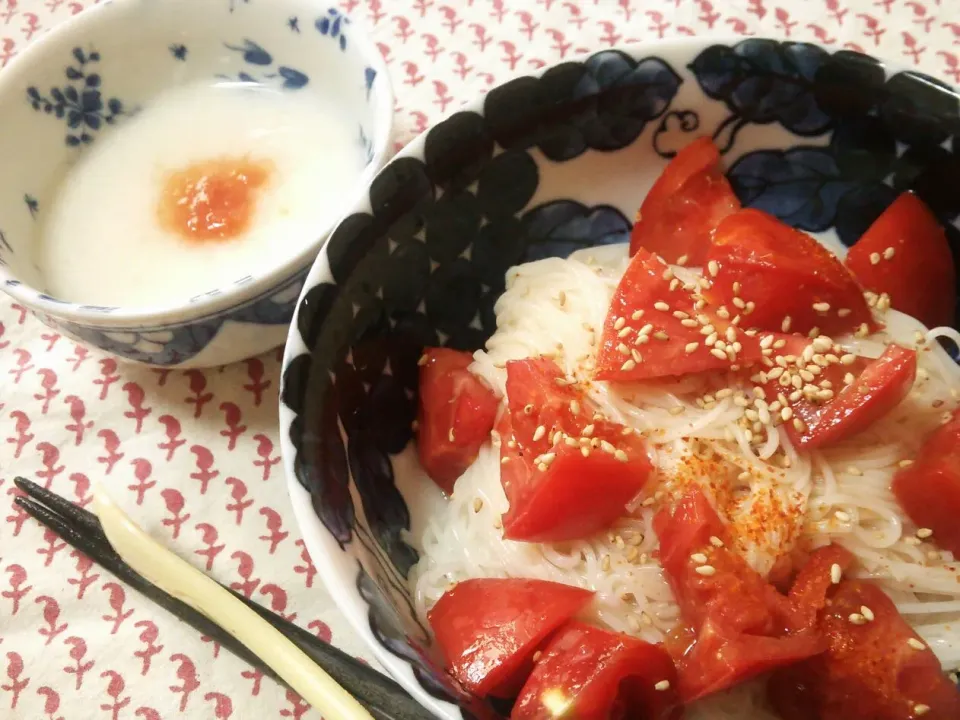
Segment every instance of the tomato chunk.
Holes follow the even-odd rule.
[[[898,501],[912,521],[921,527],[932,529],[934,541],[943,548],[960,555],[960,449],[960,410],[957,410],[949,422],[940,427],[926,440],[913,464],[898,471],[893,480],[892,489]]]
[[[916,352],[897,345],[889,345],[879,359],[869,360],[843,353],[839,348],[830,348],[825,353],[834,357],[830,362],[824,359],[820,365],[812,361],[814,355],[825,359],[824,351],[813,352],[817,346],[804,338],[776,335],[778,347],[772,357],[777,363],[762,373],[762,384],[769,402],[775,398],[791,408],[792,418],[786,426],[787,432],[795,446],[811,449],[836,443],[860,433],[899,405],[912,388],[916,375]],[[803,377],[803,389],[798,391],[791,381],[803,371],[809,373],[812,365],[817,372],[813,379]]]
[[[956,301],[956,275],[955,262],[944,229],[924,203],[915,194],[907,192],[897,198],[848,252],[845,263],[863,285],[874,292],[888,294],[893,308],[913,316],[929,327],[953,324]]]
[[[785,637],[792,611],[788,599],[781,595],[729,547],[728,537],[722,522],[702,491],[694,490],[684,495],[673,511],[663,510],[654,518],[654,528],[660,540],[660,559],[681,610],[681,619],[691,628],[685,633],[681,632],[668,646],[678,666],[681,698],[688,702],[729,687],[776,667],[812,656],[823,649],[819,638],[812,635]]]
[[[468,370],[473,358],[470,353],[443,348],[428,348],[421,359],[419,382],[418,450],[421,464],[431,479],[448,494],[452,493],[454,482],[476,458],[481,446],[488,438],[495,421],[499,401],[491,389]]]
[[[719,153],[711,138],[703,137],[692,142],[677,154],[657,180],[646,197],[638,213],[630,238],[630,255],[635,254],[641,247],[659,255],[668,262],[675,263],[681,258],[685,258],[685,264],[696,267],[704,264],[712,232],[723,218],[739,209],[740,204],[721,169]]]
[[[532,657],[550,634],[584,607],[592,598],[592,592],[553,582],[527,579],[484,579],[464,580],[442,596],[427,615],[450,673],[467,689],[480,697],[488,695],[510,697],[520,689],[532,668]]]
[[[651,469],[644,443],[638,435],[622,426],[596,416],[596,407],[576,386],[569,384],[554,361],[543,358],[507,362],[507,393],[509,413],[505,413],[497,424],[501,445],[501,482],[510,504],[509,510],[503,517],[504,536],[510,539],[537,542],[553,542],[583,538],[605,528],[625,513],[625,506],[641,492]]]
[[[743,209],[725,218],[716,229],[708,255],[708,262],[715,262],[717,270],[712,286],[705,292],[709,300],[734,312],[741,303],[752,309],[743,319],[743,326],[774,331],[790,331],[806,334],[814,327],[829,335],[851,332],[863,323],[872,326],[873,320],[862,290],[854,277],[831,252],[806,233],[796,230],[770,215],[754,209]]]
[[[789,592],[789,598],[794,611],[792,617],[792,631],[816,630],[819,612],[826,606],[828,593],[839,581],[839,577],[852,565],[854,558],[852,554],[840,545],[832,544],[815,551],[800,570]]]
[[[711,313],[709,308],[694,309],[699,296],[693,291],[673,282],[667,264],[646,249],[640,249],[633,258],[618,286],[605,321],[596,373],[597,379],[624,382],[744,366],[758,361],[761,357],[758,340],[734,328],[729,338],[726,334],[729,323]],[[705,344],[706,336],[700,331],[707,325],[712,325],[718,334],[724,338],[723,349]]]
[[[676,671],[670,657],[661,648],[629,636],[604,630],[577,622],[570,622],[557,633],[544,650],[522,690],[511,715],[511,720],[553,720],[559,717],[568,717],[580,720],[674,720],[682,716],[682,708],[676,690]]]
[[[767,692],[771,702],[785,720],[911,720],[922,715],[925,720],[950,720],[960,717],[960,692],[946,677],[934,653],[926,647],[900,615],[892,601],[876,586],[868,582],[847,580],[834,587],[821,612],[818,627],[828,646],[826,653],[794,666],[780,670],[772,678]]]

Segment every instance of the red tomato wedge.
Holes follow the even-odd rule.
[[[721,169],[719,152],[710,138],[704,137],[692,142],[678,153],[657,180],[646,197],[638,213],[630,238],[630,255],[634,254],[641,248],[657,254],[669,263],[676,263],[681,258],[685,258],[685,265],[698,266],[704,264],[712,232],[723,218],[739,209],[740,204]]]
[[[913,316],[929,327],[953,324],[956,301],[956,277],[955,262],[943,228],[925,204],[914,194],[908,192],[901,195],[878,218],[847,254],[845,264],[865,287],[876,293],[888,293],[893,308]]]
[[[421,464],[432,480],[449,495],[452,491],[455,481],[476,458],[481,445],[487,440],[494,424],[499,402],[492,390],[468,370],[473,358],[470,353],[443,348],[427,348],[420,362],[418,434],[418,451]]]
[[[509,539],[536,542],[554,542],[584,538],[605,528],[625,513],[625,507],[643,488],[651,469],[644,443],[638,435],[621,425],[597,417],[595,407],[577,387],[569,384],[554,361],[543,358],[507,362],[507,395],[509,412],[503,414],[497,426],[501,444],[501,481],[510,504],[509,510],[503,517],[504,536]]]
[[[532,668],[532,657],[550,634],[584,607],[592,599],[592,592],[557,583],[527,579],[469,579],[458,584],[442,596],[428,614],[429,622],[447,664],[448,671],[467,689],[479,697],[489,695],[508,697],[516,693],[524,683]]]
[[[709,268],[716,262],[716,273],[712,285],[705,293],[712,304],[724,306],[734,313],[741,304],[746,305],[743,326],[773,331],[790,331],[806,334],[814,327],[829,335],[851,332],[862,324],[873,325],[873,320],[861,287],[853,276],[832,253],[807,234],[792,228],[774,217],[755,209],[743,209],[725,218],[716,229],[707,257]]]
[[[800,570],[789,592],[789,599],[793,608],[791,631],[816,630],[819,613],[826,607],[828,593],[839,581],[845,571],[853,564],[854,556],[842,546],[831,544],[815,551]]]
[[[774,352],[760,378],[768,402],[780,401],[781,405],[790,407],[792,416],[786,424],[786,430],[795,446],[811,449],[836,443],[860,433],[899,405],[912,388],[916,375],[916,352],[897,345],[889,345],[879,359],[871,360],[843,353],[838,347],[818,347],[815,343],[803,338],[775,334]],[[800,381],[802,390],[792,384],[795,377]]]
[[[792,609],[787,598],[781,595],[729,547],[724,525],[702,491],[694,490],[684,496],[672,512],[664,508],[654,519],[654,528],[660,540],[660,559],[681,610],[682,621],[693,628],[685,636],[682,632],[668,646],[678,666],[681,699],[688,703],[780,666],[810,657],[824,649],[818,637],[812,635],[783,637],[791,621]]]
[[[960,409],[953,414],[952,420],[934,431],[921,448],[913,465],[898,471],[892,483],[892,489],[897,499],[910,519],[919,526],[933,530],[933,539],[941,547],[960,556],[960,450]]]
[[[759,361],[761,356],[757,338],[747,335],[734,327],[731,336],[727,336],[728,323],[712,314],[708,308],[694,309],[699,296],[677,283],[670,289],[674,280],[667,265],[648,250],[640,249],[632,259],[615,292],[604,326],[601,349],[598,355],[596,378],[603,380],[626,382],[743,366]],[[707,345],[708,335],[701,332],[708,324],[716,331],[721,344]]]
[[[843,581],[831,591],[819,618],[818,628],[829,646],[825,653],[792,667],[777,671],[771,679],[768,692],[771,703],[785,720],[912,720],[921,716],[926,720],[954,720],[960,716],[960,692],[946,677],[934,653],[926,647],[900,615],[892,601],[874,584],[858,581]],[[865,607],[873,619],[863,621]]]
[[[553,720],[562,716],[581,720],[676,720],[682,716],[682,708],[676,691],[677,677],[673,663],[665,651],[656,646],[626,635],[611,632],[577,622],[570,622],[558,631],[544,650],[522,690],[511,715],[511,720]]]

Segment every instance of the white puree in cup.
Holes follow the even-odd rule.
[[[38,256],[49,294],[63,300],[90,304],[141,307],[177,302],[268,270],[317,238],[343,208],[365,163],[357,125],[315,96],[298,91],[279,91],[251,84],[190,85],[161,94],[138,114],[103,133],[83,153],[63,181],[45,218]],[[204,209],[223,200],[208,192],[210,168],[252,167],[261,174],[259,187],[234,180],[229,197],[246,221],[217,224]],[[199,217],[199,228],[208,224],[223,237],[192,235],[184,218]],[[194,181],[186,195],[171,194],[171,180],[178,172]]]

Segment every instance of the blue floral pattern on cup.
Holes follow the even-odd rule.
[[[92,143],[95,134],[106,125],[113,124],[117,118],[124,113],[124,105],[117,97],[104,100],[101,89],[101,76],[91,67],[101,60],[100,53],[95,50],[86,51],[77,46],[72,52],[73,62],[65,68],[66,83],[62,86],[52,88],[44,95],[35,85],[27,88],[27,100],[35,110],[54,115],[58,119],[65,120],[68,130],[65,138],[67,145],[74,146]]]

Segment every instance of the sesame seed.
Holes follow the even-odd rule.
[[[659,301],[654,304],[654,308],[659,311],[665,312],[669,311],[669,306],[666,302]]]
[[[556,453],[550,452],[540,456],[540,462],[545,465],[550,465],[556,458]]]
[[[885,260],[890,260],[894,257],[895,253],[895,247],[889,246],[884,250],[882,255]]]
[[[669,336],[666,332],[662,331],[658,331],[652,335],[654,338],[661,341],[665,341],[669,340]]]
[[[626,452],[621,449],[617,449],[614,453],[614,457],[621,462],[628,462],[628,456]]]
[[[851,516],[846,512],[841,510],[835,511],[835,516],[838,521],[845,523],[851,522]]]
[[[625,327],[620,330],[618,334],[618,338],[622,339],[627,337],[634,330],[629,327]]]
[[[729,319],[730,315],[729,311],[725,306],[721,306],[716,313],[718,317],[725,320]]]
[[[723,541],[719,537],[715,536],[710,536],[709,541],[714,547],[720,548],[724,546]]]
[[[793,427],[799,432],[803,432],[806,430],[806,426],[804,422],[800,418],[794,417],[793,420]]]
[[[676,416],[683,413],[685,408],[681,404],[670,408],[668,412],[672,415]]]
[[[663,680],[658,682],[654,685],[655,690],[660,691],[667,691],[670,687],[670,682],[667,680]]]
[[[605,452],[609,454],[613,454],[615,452],[615,448],[610,442],[605,440],[600,440],[600,448]]]
[[[916,716],[920,716],[924,715],[932,709],[927,704],[918,703],[913,706],[913,711]]]
[[[855,625],[862,625],[867,622],[865,618],[859,613],[853,613],[848,616],[849,622]]]
[[[898,463],[899,467],[904,468],[908,467],[912,465],[913,465],[914,461],[909,459],[904,459],[906,460],[902,460]]]
[[[717,262],[713,260],[708,262],[707,268],[709,273],[712,277],[716,277],[719,271],[719,268]]]
[[[614,330],[620,330],[625,326],[626,320],[624,317],[620,316],[615,319],[614,325]]]
[[[695,568],[695,572],[702,576],[708,577],[712,576],[716,573],[716,569],[710,565],[701,565]]]
[[[480,498],[475,498],[473,501],[473,509],[475,513],[480,511],[483,506],[483,500]]]
[[[690,318],[686,318],[681,321],[681,325],[688,328],[695,328],[699,326],[696,320]]]
[[[711,354],[721,360],[727,359],[725,351],[715,347],[709,351]]]
[[[621,367],[621,371],[625,372],[629,372],[636,368],[636,363],[633,359],[629,359],[623,363]]]
[[[732,304],[737,308],[742,310],[746,308],[746,303],[740,298],[735,296],[732,300]]]
[[[860,611],[865,620],[869,622],[873,621],[875,618],[873,611],[867,606],[861,606]]]
[[[827,313],[830,309],[830,304],[826,302],[812,303],[812,308],[819,313]]]
[[[688,261],[688,255],[684,254],[677,258],[676,263],[676,264],[680,266],[684,266]]]
[[[789,332],[791,325],[792,321],[790,316],[785,316],[781,324],[781,328],[782,332]]]
[[[634,312],[633,312],[631,316],[632,321],[637,321],[642,318],[643,314],[644,314],[644,310],[638,310]]]
[[[453,428],[450,428],[448,432],[448,439],[450,443],[455,442],[455,433]]]
[[[638,334],[642,336],[645,335],[649,335],[653,328],[653,324],[647,323],[640,329]]]
[[[588,438],[592,437],[595,430],[595,425],[592,423],[585,426],[582,431],[581,434],[582,437]]]
[[[571,412],[575,414],[579,414],[581,409],[580,403],[575,399],[570,401],[569,406]]]
[[[927,646],[921,640],[912,637],[907,640],[907,644],[912,648],[918,650],[925,650]]]
[[[503,457],[502,457],[500,462],[503,465],[507,464],[510,458],[507,456]]]
[[[635,349],[631,349],[631,356],[635,362],[639,364],[643,361],[643,357],[639,351]]]
[[[689,316],[686,312],[679,310],[672,312],[674,317],[681,320],[689,318]]]
[[[930,538],[933,534],[933,530],[929,528],[921,528],[916,531],[916,536],[921,539],[925,539]]]
[[[701,565],[706,563],[708,559],[706,555],[702,553],[695,553],[690,556],[691,560],[696,563]]]
[[[689,354],[697,350],[699,346],[699,342],[691,342],[685,345],[685,352]]]
[[[879,264],[881,257],[879,253],[874,252],[869,255],[870,264],[875,265]]]
[[[546,429],[544,425],[539,425],[535,430],[533,437],[533,441],[536,442],[540,440],[544,437],[546,433]]]
[[[842,570],[839,564],[834,563],[831,567],[831,584],[837,584],[841,581],[842,575]]]
[[[584,458],[589,457],[590,453],[590,447],[588,446],[584,446],[580,448],[581,453]]]

